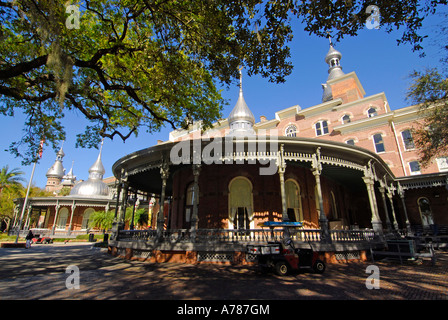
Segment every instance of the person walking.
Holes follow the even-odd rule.
[[[34,238],[34,235],[30,229],[29,232],[26,237],[25,239],[26,241],[26,249],[31,248],[32,239]]]

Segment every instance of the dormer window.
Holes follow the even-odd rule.
[[[374,117],[378,115],[377,110],[376,108],[372,107],[369,108],[367,113],[369,118],[372,117]]]

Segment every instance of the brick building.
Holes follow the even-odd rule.
[[[177,255],[186,261],[198,261],[228,257],[231,261],[241,260],[245,243],[263,240],[257,228],[259,222],[270,220],[303,221],[305,228],[296,233],[297,246],[308,245],[304,239],[319,240],[320,251],[328,253],[361,252],[372,239],[381,239],[387,234],[427,232],[435,225],[447,225],[447,158],[436,159],[426,168],[420,166],[412,134],[414,128],[422,123],[422,116],[417,105],[392,111],[384,92],[368,96],[355,72],[344,74],[340,63],[342,55],[331,44],[325,60],[329,68],[321,103],[302,110],[298,105],[275,112],[271,119],[263,115],[257,123],[244,99],[241,79],[238,101],[228,118],[220,121],[210,130],[202,132],[198,123],[185,130],[177,130],[170,133],[169,140],[126,156],[114,163],[113,172],[118,180],[119,196],[124,198],[131,188],[159,195],[159,201],[164,204],[164,210],[154,217],[153,225],[157,230],[134,232],[123,231],[122,208],[117,208],[117,221],[111,245],[112,251],[128,256],[143,254],[161,260]]]

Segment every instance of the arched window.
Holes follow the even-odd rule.
[[[335,220],[339,219],[339,215],[337,207],[335,195],[334,195],[333,191],[330,192],[331,196],[331,204],[332,218]]]
[[[89,224],[90,216],[96,211],[92,208],[89,208],[84,211],[81,227],[81,229],[85,229],[89,228]]]
[[[285,183],[285,188],[287,208],[287,212],[289,220],[298,222],[303,220],[302,206],[301,201],[300,188],[297,182],[289,178]]]
[[[372,107],[369,108],[367,113],[369,118],[372,117],[376,116],[378,115],[377,110],[376,108]]]
[[[346,114],[342,117],[342,123],[344,124],[349,123],[351,122],[350,115]]]
[[[190,227],[191,219],[193,213],[193,209],[194,203],[196,196],[194,188],[194,182],[191,182],[187,187],[185,195],[185,223],[184,228],[188,228]],[[197,203],[199,204],[199,197]]]
[[[354,146],[355,144],[355,140],[353,139],[349,139],[345,141],[346,144]]]
[[[423,197],[418,199],[418,204],[421,217],[423,226],[429,226],[434,224],[433,218],[432,216],[432,212],[429,200]]]
[[[60,209],[59,212],[56,225],[56,229],[63,229],[65,230],[69,213],[67,208],[65,207],[64,207]]]
[[[295,125],[291,124],[292,125],[288,125],[285,130],[285,135],[289,137],[296,137],[297,133],[297,127]]]
[[[377,153],[385,152],[385,148],[383,139],[381,134],[379,132],[377,135],[376,133],[373,137],[375,149]]]
[[[253,203],[252,184],[247,178],[243,177],[235,177],[229,184],[229,228],[240,229],[249,229],[253,227]]]
[[[316,132],[316,136],[319,136],[324,135],[329,133],[328,124],[329,123],[325,120],[321,120],[321,121],[316,122],[315,127]]]

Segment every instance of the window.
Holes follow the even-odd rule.
[[[229,229],[249,229],[254,227],[253,201],[252,184],[247,178],[243,177],[236,177],[230,182],[229,187]]]
[[[385,152],[385,148],[383,139],[381,134],[379,133],[373,136],[374,141],[375,149],[377,153]]]
[[[302,221],[303,219],[301,200],[300,193],[300,188],[298,184],[294,180],[288,179],[285,183],[285,192],[287,208],[287,214],[290,221]]]
[[[319,136],[324,135],[329,133],[328,126],[328,124],[326,120],[322,120],[324,121],[320,121],[315,124],[316,134],[316,136]]]
[[[355,140],[354,139],[350,139],[345,142],[346,144],[354,146],[355,144]]]
[[[443,172],[448,171],[448,157],[441,157],[436,159],[439,170],[439,172]]]
[[[350,123],[351,121],[350,116],[347,114],[342,117],[342,122],[343,124]]]
[[[432,212],[429,200],[426,198],[419,198],[418,200],[418,204],[423,226],[427,226],[435,224],[434,223],[432,215]]]
[[[419,171],[421,170],[420,165],[418,161],[411,161],[413,162],[409,162],[409,164],[411,175],[414,175],[422,173]]]
[[[408,150],[416,148],[413,140],[412,134],[410,130],[405,130],[401,132],[402,136],[402,137],[405,149]]]
[[[369,119],[371,117],[377,116],[378,114],[376,108],[372,107],[371,106],[368,110],[368,115]]]
[[[192,181],[188,186],[186,190],[185,203],[185,221],[184,228],[190,228],[191,219],[193,214],[193,209],[196,195],[195,192],[194,188],[194,184]],[[199,205],[199,197],[198,200],[197,198]]]
[[[294,125],[290,125],[288,126],[287,126],[285,131],[285,135],[289,137],[296,137],[297,129],[298,128]]]
[[[59,212],[56,225],[56,229],[65,229],[66,227],[68,216],[69,213],[67,208],[64,207],[59,210]]]
[[[89,228],[89,222],[91,215],[95,212],[93,208],[90,208],[86,209],[83,215],[82,223],[81,225],[81,229],[85,229]]]

